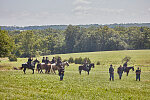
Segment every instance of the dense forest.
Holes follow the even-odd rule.
[[[117,26],[113,28],[111,28],[107,26],[102,26],[96,27],[98,26],[92,26],[87,28],[78,26],[68,25],[66,29],[64,30],[48,28],[40,30],[42,29],[35,30],[37,29],[27,30],[12,30],[14,31],[0,29],[0,46],[1,44],[0,51],[0,57],[4,57],[6,56],[13,55],[19,57],[25,57],[34,56],[45,55],[63,53],[87,52],[100,51],[113,50],[117,50],[138,49],[150,49],[150,28],[145,26],[139,27],[136,26],[128,27]]]

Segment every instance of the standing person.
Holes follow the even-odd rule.
[[[114,80],[114,70],[111,64],[109,69],[110,77],[110,82],[112,78],[113,82]]]
[[[136,71],[136,82],[139,78],[139,82],[140,80],[141,69],[139,69],[139,66]]]
[[[42,62],[43,63],[45,63],[45,57],[43,57]]]
[[[60,80],[61,82],[63,80],[64,74],[64,66],[60,66],[59,72]]]
[[[31,59],[31,55],[28,59],[28,62],[27,63],[29,67],[31,67],[31,63],[33,59],[32,57]]]
[[[120,65],[118,68],[117,72],[119,75],[119,79],[121,80],[122,75],[123,71],[123,67]]]

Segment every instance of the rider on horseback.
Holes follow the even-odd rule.
[[[127,64],[128,60],[123,64],[123,69],[125,73],[127,66]]]
[[[30,68],[31,66],[31,61],[34,59],[30,57],[29,56],[27,64]]]
[[[45,64],[47,65],[50,61],[49,62],[48,57],[46,57]]]
[[[51,62],[51,64],[55,63],[56,62],[56,58],[54,56]]]
[[[45,64],[46,70],[48,70],[48,64],[50,61],[49,62],[48,57],[46,57]]]
[[[84,68],[87,68],[88,64],[88,61],[86,59],[83,65]]]
[[[43,57],[42,62],[43,63],[45,63],[45,57]]]

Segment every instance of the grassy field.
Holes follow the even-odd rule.
[[[19,58],[17,62],[9,62],[7,58],[1,58],[0,67],[0,99],[15,99],[13,100],[20,99],[29,100],[34,99],[45,100],[43,99],[52,100],[101,100],[105,99],[110,100],[108,99],[119,100],[121,99],[126,100],[150,100],[150,50],[126,50],[122,51],[113,51],[95,52],[79,53],[67,54],[51,55],[47,55],[51,60],[53,56],[60,56],[64,59],[68,59],[70,57],[76,58],[79,57],[89,57],[93,63],[100,61],[102,65],[97,65],[90,71],[90,75],[87,75],[87,72],[82,72],[82,75],[79,75],[78,68],[79,65],[75,64],[70,64],[70,66],[66,68],[64,79],[63,81],[59,81],[59,76],[51,74],[38,74],[36,71],[35,74],[31,74],[32,72],[31,70],[27,70],[27,74],[23,74],[23,71],[19,70],[12,70],[13,67],[20,67],[23,62],[24,64],[27,60],[27,58]],[[124,73],[122,79],[120,81],[117,72],[117,67],[122,64],[122,59],[126,56],[130,56],[131,60],[128,65],[131,66],[135,66],[134,68],[140,67],[142,71],[141,76],[141,81],[135,81],[135,71],[130,71],[129,76]],[[115,73],[115,81],[109,81],[109,76],[108,69],[110,64],[114,65]],[[41,61],[42,57],[37,57],[37,59]]]

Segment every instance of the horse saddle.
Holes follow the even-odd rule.
[[[90,69],[86,66],[84,66],[83,68],[84,70],[88,70]]]
[[[45,65],[45,63],[41,63],[41,65]]]

